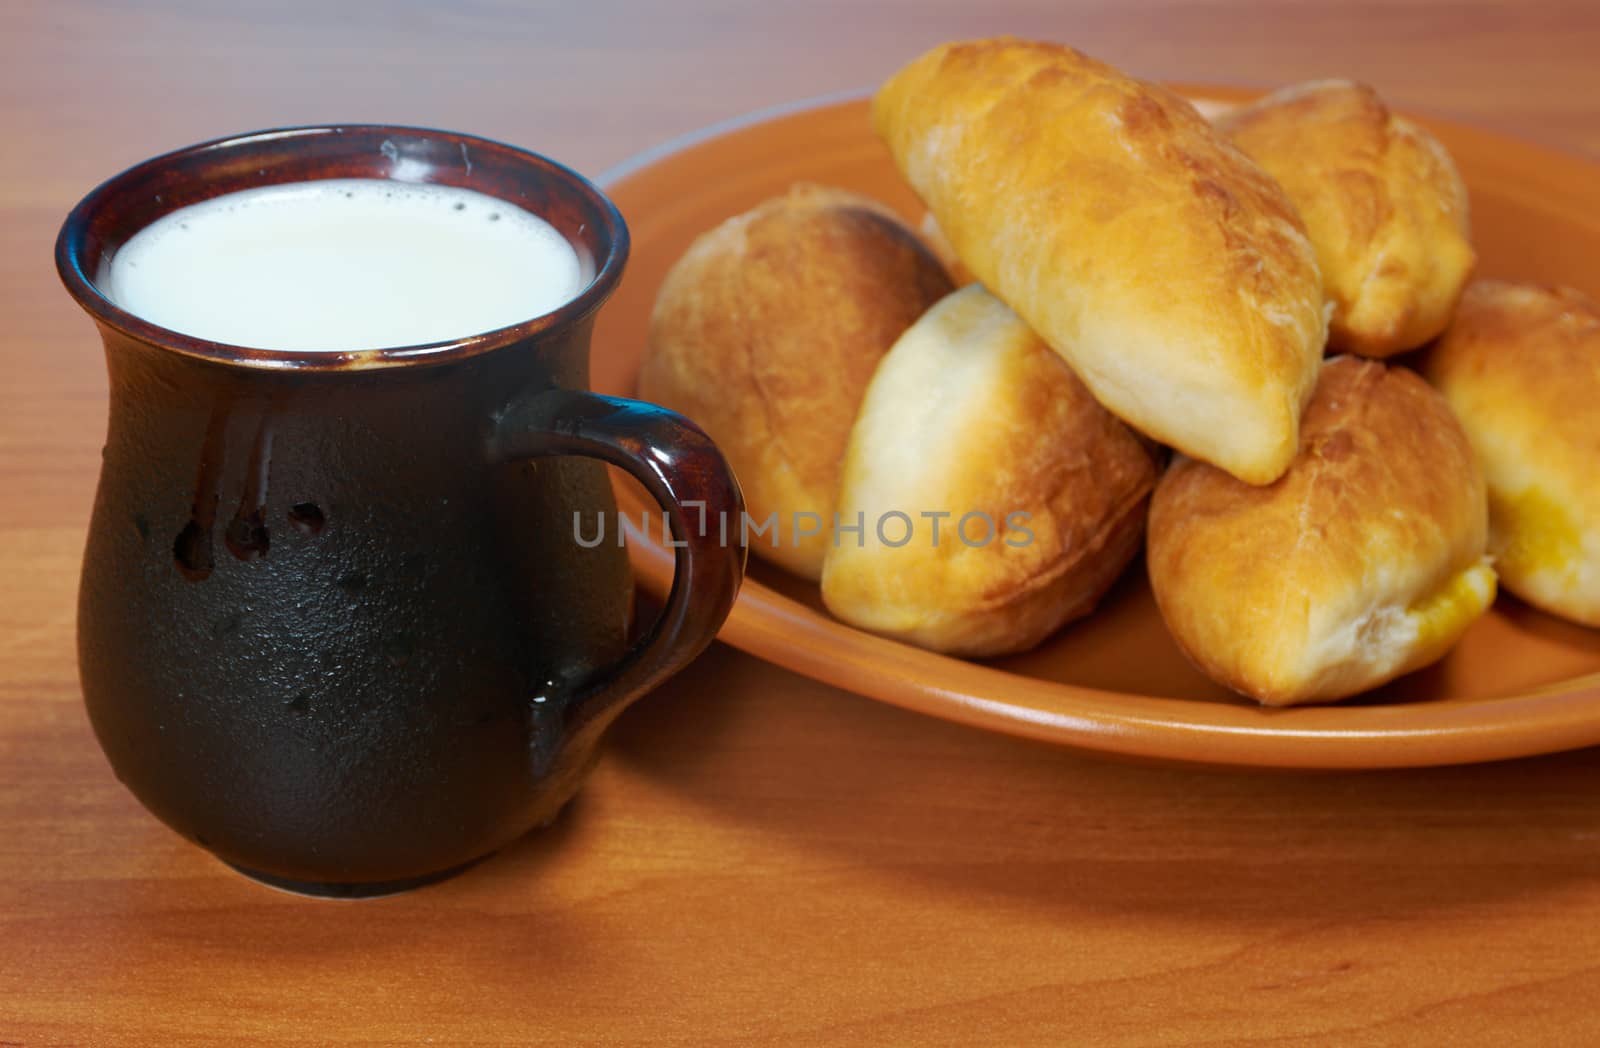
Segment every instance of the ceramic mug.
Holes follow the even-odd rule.
[[[83,568],[78,609],[80,674],[91,724],[117,776],[163,822],[254,878],[316,894],[361,895],[394,891],[456,872],[552,817],[576,790],[609,720],[707,646],[733,603],[745,554],[697,524],[743,510],[738,485],[718,450],[695,425],[668,410],[587,391],[592,319],[619,280],[629,243],[622,217],[600,191],[572,171],[530,152],[465,135],[379,125],[273,130],[199,145],[143,162],[92,191],[67,217],[55,249],[61,279],[100,328],[111,383],[108,433]],[[589,278],[584,290],[556,310],[511,327],[443,343],[345,354],[276,352],[221,345],[160,328],[116,306],[95,285],[105,261],[135,232],[169,211],[241,188],[325,178],[381,178],[446,183],[497,196],[545,218],[573,244]],[[679,539],[673,593],[654,625],[630,643],[632,582],[623,548],[575,542],[575,513],[589,521],[616,508],[603,462],[627,470],[664,506]]]

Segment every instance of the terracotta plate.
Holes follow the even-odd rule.
[[[1340,706],[1268,711],[1237,698],[1198,675],[1168,638],[1138,562],[1097,611],[1026,655],[980,662],[953,659],[867,634],[833,620],[823,609],[815,589],[753,559],[749,579],[721,635],[728,643],[781,666],[876,699],[970,725],[1130,757],[1218,765],[1336,768],[1413,766],[1489,760],[1600,744],[1600,632],[1571,626],[1504,597],[1444,662]],[[803,179],[877,196],[916,222],[923,210],[870,130],[866,100],[859,93],[784,107],[712,128],[658,148],[610,172],[602,180],[632,228],[633,256],[620,291],[600,316],[593,359],[594,389],[632,395],[652,304],[662,276],[698,233]],[[1600,169],[1566,156],[1463,127],[1423,119],[1453,151],[1470,187],[1481,274],[1568,283],[1595,294],[1600,288]],[[671,556],[661,547],[659,522],[648,541],[634,534],[633,558],[643,585],[659,595],[671,584]],[[1192,88],[1191,97],[1229,102],[1249,96],[1234,89]],[[636,514],[643,506],[636,492],[623,488],[623,508]]]

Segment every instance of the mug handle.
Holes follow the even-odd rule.
[[[488,451],[495,462],[573,455],[599,459],[626,470],[646,488],[671,518],[676,571],[669,597],[653,625],[615,665],[583,684],[565,708],[568,731],[601,730],[623,708],[669,678],[710,645],[732,606],[744,574],[746,550],[738,524],[745,508],[740,487],[721,452],[699,427],[679,414],[655,405],[573,389],[547,389],[513,403],[494,423]],[[719,529],[705,526],[724,512],[732,523],[733,543],[718,540]],[[685,503],[702,507],[697,526],[685,512]]]

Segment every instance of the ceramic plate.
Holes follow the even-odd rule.
[[[1317,768],[1373,768],[1483,761],[1600,744],[1600,633],[1561,622],[1504,596],[1442,663],[1338,706],[1264,710],[1212,684],[1190,666],[1166,634],[1138,561],[1093,616],[1069,626],[1030,654],[984,661],[961,661],[874,636],[834,621],[822,607],[815,588],[752,558],[750,576],[720,637],[730,644],[781,666],[872,698],[973,726],[1128,757],[1203,764]],[[859,93],[783,107],[712,128],[658,148],[608,173],[602,180],[632,228],[633,252],[626,278],[597,325],[593,362],[594,389],[632,396],[653,300],[664,274],[697,234],[804,179],[876,196],[916,223],[923,210],[870,130],[866,98]],[[1422,119],[1450,147],[1470,187],[1480,275],[1560,282],[1600,293],[1600,170],[1576,159],[1469,128]],[[642,584],[658,596],[671,585],[672,556],[657,544],[633,534],[633,559]],[[1186,87],[1189,96],[1224,105],[1249,97],[1245,91]],[[622,484],[622,508],[637,514],[643,505],[637,492]]]

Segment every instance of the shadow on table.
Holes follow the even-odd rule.
[[[1198,919],[1397,915],[1546,892],[1600,874],[1600,765],[1593,750],[1478,766],[1372,772],[1286,772],[1198,770],[1119,763],[947,723],[838,691],[720,646],[622,717],[612,731],[608,758],[699,805],[705,817],[770,840],[774,848],[880,868],[930,891],[1014,894],[1047,911],[1126,910]]]

